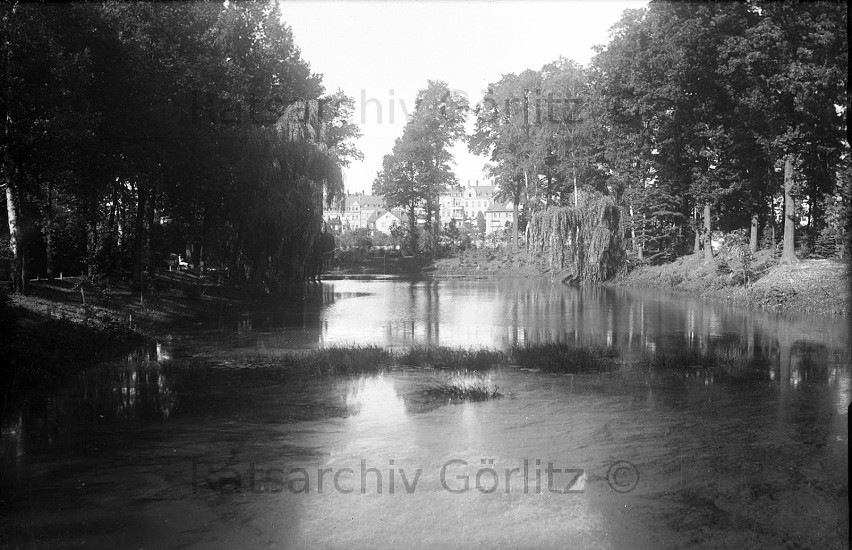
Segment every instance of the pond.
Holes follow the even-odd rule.
[[[509,548],[847,547],[848,541],[848,407],[851,399],[849,327],[846,320],[751,311],[664,292],[606,287],[574,288],[539,280],[459,280],[378,278],[337,280],[310,286],[298,300],[182,328],[122,361],[90,368],[64,387],[16,404],[3,414],[2,538],[13,546],[161,547],[434,548],[502,547]],[[273,367],[252,367],[251,358],[320,347],[373,344],[398,350],[416,345],[503,349],[545,341],[617,348],[622,367],[609,375],[563,375],[505,366],[486,373],[506,397],[479,403],[438,402],[423,391],[444,374],[429,369],[404,367],[369,376],[316,379],[283,376]],[[738,368],[649,370],[637,361],[646,354],[691,349],[750,358]]]

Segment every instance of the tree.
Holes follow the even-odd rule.
[[[383,196],[388,208],[400,207],[407,213],[409,228],[408,234],[410,250],[415,254],[418,249],[417,242],[417,219],[416,214],[417,208],[424,204],[431,191],[428,182],[419,175],[431,168],[425,162],[426,157],[422,154],[421,142],[415,140],[411,127],[407,125],[402,136],[396,140],[392,153],[384,157],[382,169],[377,175],[372,188],[374,194]]]
[[[485,170],[493,179],[497,188],[495,200],[512,200],[514,219],[519,219],[518,205],[530,189],[530,180],[536,178],[545,161],[543,149],[533,140],[532,124],[536,118],[530,119],[530,96],[540,89],[541,77],[536,71],[526,70],[519,75],[509,74],[496,83],[490,84],[485,95],[474,111],[476,116],[474,134],[468,138],[469,151],[490,158]],[[518,246],[517,226],[513,227],[512,246]]]
[[[227,269],[233,278],[265,290],[282,290],[291,282],[316,276],[317,256],[324,245],[321,227],[322,190],[329,201],[343,189],[340,167],[361,154],[354,145],[359,130],[351,122],[352,100],[339,92],[324,98],[321,80],[301,57],[276,3],[226,3],[33,5],[13,3],[3,4],[3,113],[2,172],[15,287],[21,290],[26,279],[25,268],[76,271],[82,261],[89,276],[131,265],[135,283],[141,291],[156,269],[158,258],[186,243],[198,267],[209,260]]]
[[[451,167],[454,158],[448,148],[464,135],[464,121],[468,107],[466,99],[459,94],[450,90],[446,83],[439,81],[429,81],[427,88],[418,92],[415,111],[403,130],[403,135],[396,140],[392,153],[384,157],[383,166],[373,185],[373,194],[384,195],[387,208],[402,207],[408,215],[410,246],[413,251],[417,250],[417,228],[416,209],[422,206],[425,210],[427,228],[435,220],[432,243],[436,244],[440,226],[438,197],[457,182]]]
[[[795,203],[801,198],[805,184],[810,187],[811,216],[824,195],[838,184],[835,168],[849,149],[845,140],[848,61],[848,48],[846,28],[847,12],[845,5],[833,3],[777,3],[758,1],[748,4],[753,23],[741,36],[730,40],[724,67],[742,86],[740,115],[759,138],[764,157],[773,162],[776,171],[783,171],[784,221],[784,242],[782,262],[797,262],[794,249]],[[772,176],[767,178],[772,194],[778,194],[771,186]]]
[[[424,157],[418,165],[422,167],[422,172],[417,176],[425,186],[425,201],[427,226],[434,221],[433,233],[436,238],[440,232],[440,210],[438,200],[440,194],[457,185],[457,180],[452,169],[453,157],[449,150],[451,146],[465,135],[464,125],[469,107],[465,97],[451,90],[445,82],[430,80],[426,88],[418,92],[415,110],[409,123],[409,139],[420,145],[415,150]]]

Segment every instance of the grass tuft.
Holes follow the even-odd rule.
[[[393,356],[389,351],[377,346],[356,346],[354,347],[332,347],[313,350],[305,354],[284,356],[283,361],[295,368],[297,372],[316,377],[379,372],[387,368],[393,361]]]
[[[400,365],[430,367],[438,369],[445,369],[475,371],[487,370],[506,363],[506,355],[498,350],[482,349],[457,349],[445,347],[429,347],[417,346],[409,349],[397,358]]]
[[[577,347],[563,343],[546,343],[542,344],[530,344],[523,346],[513,346],[511,353],[512,361],[522,367],[537,368],[549,372],[556,372],[578,374],[608,372],[615,369],[618,365],[612,360],[617,356],[617,352],[612,348],[595,346],[585,347]]]
[[[256,366],[282,366],[292,373],[314,377],[377,373],[393,366],[410,366],[452,371],[477,372],[485,371],[512,363],[520,366],[536,368],[550,372],[575,373],[592,373],[609,372],[617,367],[615,349],[599,347],[574,347],[564,344],[537,344],[514,347],[509,354],[497,350],[489,349],[459,349],[446,347],[416,346],[403,351],[390,351],[377,346],[333,347],[314,350],[302,353],[286,353],[275,358],[254,356],[245,359]]]
[[[427,397],[434,399],[442,399],[450,401],[483,401],[503,397],[503,393],[492,381],[490,376],[475,372],[459,371],[450,374],[442,378],[434,380],[424,392]]]

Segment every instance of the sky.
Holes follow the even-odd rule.
[[[296,44],[314,72],[323,74],[323,83],[328,94],[340,89],[355,100],[354,120],[363,132],[358,144],[365,157],[363,162],[354,162],[345,172],[346,191],[369,193],[384,156],[391,152],[395,139],[401,135],[418,91],[426,87],[428,80],[443,80],[453,89],[465,95],[473,108],[479,102],[488,84],[499,81],[502,75],[530,69],[536,70],[562,56],[587,66],[594,54],[593,46],[607,44],[610,30],[625,9],[645,7],[648,1],[602,0],[574,0],[535,2],[488,1],[392,2],[327,2],[282,0],[283,19],[292,29]],[[456,176],[461,184],[489,183],[483,171],[487,158],[470,154],[463,143],[453,146]],[[466,125],[469,132],[473,129],[473,114]]]

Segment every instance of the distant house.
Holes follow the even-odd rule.
[[[486,225],[486,236],[503,229],[507,226],[507,222],[513,225],[514,221],[514,209],[511,203],[506,204],[498,203],[494,203],[489,207],[485,213]]]
[[[463,206],[469,219],[474,219],[478,217],[479,212],[485,213],[489,207],[493,204],[494,187],[489,185],[478,185],[477,181],[477,185],[466,187],[463,191]]]
[[[382,212],[383,211],[376,209],[378,210],[370,210],[368,216],[365,221],[365,225],[364,228],[371,232],[376,231],[376,223]]]
[[[408,224],[408,216],[399,209],[393,209],[389,211],[385,211],[380,215],[377,218],[375,222],[375,230],[390,235],[391,233],[391,229],[395,226],[400,226]]]
[[[439,196],[439,212],[442,225],[447,226],[454,220],[458,227],[468,218],[464,208],[464,192],[459,190],[452,190]]]
[[[504,227],[506,221],[513,221],[512,204],[507,205],[495,202],[495,187],[491,185],[479,185],[478,180],[475,185],[469,185],[459,190],[452,190],[439,196],[439,206],[442,225],[447,226],[454,220],[458,227],[467,222],[475,225],[479,213],[483,214],[486,219],[486,232],[490,233],[495,229]]]
[[[371,229],[371,225],[376,219],[384,204],[384,197],[360,194],[348,194],[341,198],[330,208],[326,209],[323,213],[324,220],[343,230],[352,230],[360,228]]]

